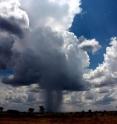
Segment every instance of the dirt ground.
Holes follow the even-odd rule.
[[[21,117],[16,116],[10,117],[0,117],[0,124],[117,124],[117,116],[108,115],[98,116],[83,117],[77,116],[71,115],[73,116],[68,115],[70,116],[48,116],[30,117],[32,116],[28,117],[23,117],[19,116]]]

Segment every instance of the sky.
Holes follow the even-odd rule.
[[[74,111],[100,110],[116,110],[117,94],[117,66],[116,68],[117,60],[117,56],[116,52],[117,48],[117,39],[116,24],[117,26],[116,4],[116,0],[76,0],[35,0],[12,0],[1,0],[0,3],[0,106],[2,106],[6,109],[16,109],[22,111],[27,111],[29,107],[34,107],[37,112],[40,105],[43,105],[47,111],[55,112],[63,111],[67,112]]]
[[[116,4],[116,0],[111,0],[113,1],[107,0],[94,0],[96,1],[90,0],[82,0],[82,3],[81,8],[83,9],[81,14],[75,16],[72,27],[71,26],[70,30],[75,33],[78,37],[83,36],[87,38],[96,38],[100,43],[102,47],[100,51],[94,56],[92,56],[90,57],[91,61],[91,68],[97,68],[95,67],[99,65],[97,64],[101,64],[103,60],[103,54],[106,50],[107,45],[109,45],[110,38],[116,36],[117,34],[116,28],[115,28],[117,25],[117,18],[116,11],[117,9]]]

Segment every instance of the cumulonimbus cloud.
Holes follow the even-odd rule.
[[[83,74],[90,63],[90,60],[86,49],[90,49],[89,46],[95,51],[98,49],[99,45],[97,41],[93,41],[94,46],[91,45],[89,40],[83,45],[81,45],[81,41],[72,33],[68,31],[69,28],[72,24],[73,19],[75,15],[81,12],[80,4],[81,4],[80,0],[73,0],[75,1],[69,0],[60,1],[54,0],[42,0],[44,1],[39,0],[35,2],[31,0],[27,1],[21,0],[23,6],[27,12],[26,12],[20,8],[19,1],[9,0],[4,0],[6,1],[1,1],[0,8],[2,10],[0,14],[1,20],[1,24],[3,19],[4,21],[4,28],[2,24],[0,29],[4,29],[4,32],[1,32],[1,35],[7,34],[7,37],[13,37],[13,42],[7,50],[6,47],[4,49],[4,42],[0,41],[5,52],[9,49],[10,53],[9,62],[6,58],[7,54],[0,54],[1,58],[5,61],[0,61],[1,65],[4,63],[5,69],[9,68],[13,70],[12,74],[3,78],[2,83],[9,84],[13,86],[21,86],[25,85],[38,84],[42,89],[46,89],[47,101],[48,105],[47,106],[48,111],[53,111],[53,108],[58,108],[61,103],[63,90],[78,91],[83,91],[88,89],[87,81],[83,80]],[[20,44],[25,44],[22,49],[16,47],[17,42]],[[22,33],[23,38],[18,36]],[[10,44],[9,39],[6,43]],[[53,100],[56,96],[56,100],[54,102]],[[57,103],[58,107],[52,107],[56,105]],[[30,19],[30,25],[28,24]],[[29,13],[29,18],[27,17]],[[25,32],[24,30],[28,30]]]

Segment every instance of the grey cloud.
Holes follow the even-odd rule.
[[[59,38],[58,36],[47,29],[38,31],[39,36],[35,33],[33,37],[33,44],[35,44],[34,49],[35,47],[35,51],[28,49],[23,52],[17,60],[14,66],[15,73],[13,79],[4,81],[6,83],[10,83],[13,85],[27,85],[35,83],[39,83],[42,88],[58,90],[75,90],[77,91],[84,90],[84,86],[82,84],[82,74],[76,67],[76,70],[73,70],[70,61],[71,60],[67,60],[65,55],[63,51],[61,50],[63,39]],[[49,36],[49,37],[47,40],[46,37]],[[77,67],[79,65],[73,65]],[[76,62],[73,64],[77,64]],[[71,61],[72,63],[73,61],[73,60]],[[73,71],[72,73],[70,72]]]
[[[5,69],[9,66],[8,65],[13,53],[12,54],[12,49],[14,42],[14,40],[12,36],[4,36],[0,35],[0,67],[1,69]]]
[[[0,17],[0,30],[6,31],[12,34],[14,34],[21,38],[23,37],[24,33],[23,34],[23,29],[21,27],[18,23],[19,22],[15,22],[17,21],[13,18],[12,17],[7,19],[2,17]]]
[[[100,99],[96,100],[95,103],[97,105],[103,105],[112,104],[110,103],[115,101],[115,99],[113,97],[109,96],[107,95],[109,94],[106,95]]]
[[[75,91],[82,91],[87,90],[88,84],[83,80],[82,76],[82,72],[79,72],[82,70],[82,66],[80,67],[76,56],[70,56],[74,53],[68,55],[68,59],[65,54],[66,53],[62,50],[63,42],[64,44],[64,39],[57,33],[50,30],[52,29],[44,28],[42,30],[41,26],[36,32],[31,32],[30,37],[28,42],[29,44],[29,48],[24,50],[20,53],[18,58],[11,58],[16,60],[15,61],[13,68],[14,72],[15,72],[12,78],[6,77],[2,80],[4,83],[9,84],[14,86],[18,86],[35,84],[39,84],[40,88],[45,89],[46,89],[46,97],[47,107],[48,111],[53,111],[53,107],[55,109],[52,104],[56,105],[60,104],[62,100],[62,93],[64,90]],[[80,63],[80,58],[79,61]]]

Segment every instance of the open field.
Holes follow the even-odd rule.
[[[92,113],[67,113],[61,114],[63,113],[56,114],[58,113],[54,114],[45,114],[39,115],[41,114],[24,115],[26,114],[19,115],[15,115],[1,114],[0,119],[0,124],[117,124],[117,115],[116,111],[115,113],[108,112],[106,113],[100,112],[102,113],[98,112],[100,113],[90,112]]]

